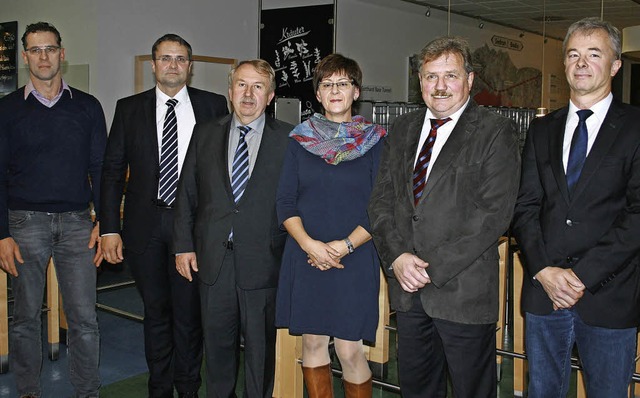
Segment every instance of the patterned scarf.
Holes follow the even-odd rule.
[[[351,122],[336,123],[327,119],[319,113],[315,113],[309,119],[295,127],[289,136],[299,142],[302,147],[311,153],[321,157],[329,164],[336,165],[341,162],[355,159],[362,156],[387,134],[386,130],[379,126],[366,121],[362,116],[357,115],[353,117]]]

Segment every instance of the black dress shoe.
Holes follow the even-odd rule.
[[[179,393],[179,398],[198,398],[198,396],[197,392],[188,392],[184,393]]]

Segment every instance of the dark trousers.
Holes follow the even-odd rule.
[[[126,251],[125,258],[131,270],[144,304],[144,325],[145,353],[150,375],[148,383],[149,397],[156,398],[173,397],[173,387],[180,393],[198,391],[201,384],[200,370],[202,361],[202,331],[200,313],[200,305],[197,278],[191,283],[177,273],[175,266],[175,258],[171,251],[172,243],[173,211],[169,209],[158,209],[159,225],[154,231],[149,243],[144,252],[139,254]]]
[[[227,250],[219,276],[213,285],[200,284],[200,289],[205,347],[206,369],[206,386],[208,398],[234,398],[237,378],[240,337],[241,333],[244,338],[244,363],[245,375],[244,398],[272,397],[275,373],[275,344],[276,338],[275,317],[275,308],[276,288],[244,290],[236,286],[236,271],[233,250]]]
[[[406,312],[397,312],[399,381],[403,398],[446,398],[447,387],[446,376],[448,369],[453,389],[453,393],[456,398],[495,398],[497,393],[497,378],[495,354],[495,324],[464,324],[432,318],[425,313],[418,294],[414,294],[412,308]]]

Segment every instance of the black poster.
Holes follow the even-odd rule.
[[[0,96],[15,91],[17,87],[17,21],[0,23]]]
[[[260,37],[260,56],[272,65],[276,73],[276,95],[282,97],[292,97],[301,99],[302,120],[305,120],[315,112],[320,112],[320,105],[317,101],[313,89],[312,80],[315,67],[323,57],[333,53],[333,47],[334,27],[333,23],[334,13],[334,4],[265,10],[261,11],[262,27]]]

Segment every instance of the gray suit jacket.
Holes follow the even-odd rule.
[[[276,191],[288,141],[288,135],[293,126],[267,116],[256,163],[244,194],[239,202],[235,204],[230,183],[228,169],[228,143],[232,114],[218,120],[196,125],[182,170],[174,213],[174,242],[176,253],[196,252],[199,270],[200,281],[210,285],[216,282],[222,266],[229,234],[233,227],[234,253],[237,285],[243,289],[275,288],[277,284],[282,254],[287,234],[279,228],[275,207]]]
[[[369,208],[373,237],[388,278],[391,306],[401,312],[411,308],[411,295],[419,293],[426,313],[432,317],[461,323],[484,324],[496,322],[498,317],[498,239],[508,228],[518,188],[520,161],[514,124],[508,119],[481,108],[471,100],[441,151],[428,178],[422,200],[415,207],[413,201],[412,176],[420,132],[426,115],[426,108],[404,115],[397,119],[386,142],[377,181],[373,191]],[[427,270],[432,282],[415,293],[409,293],[403,290],[389,268],[395,259],[404,252],[415,254],[430,264]]]

